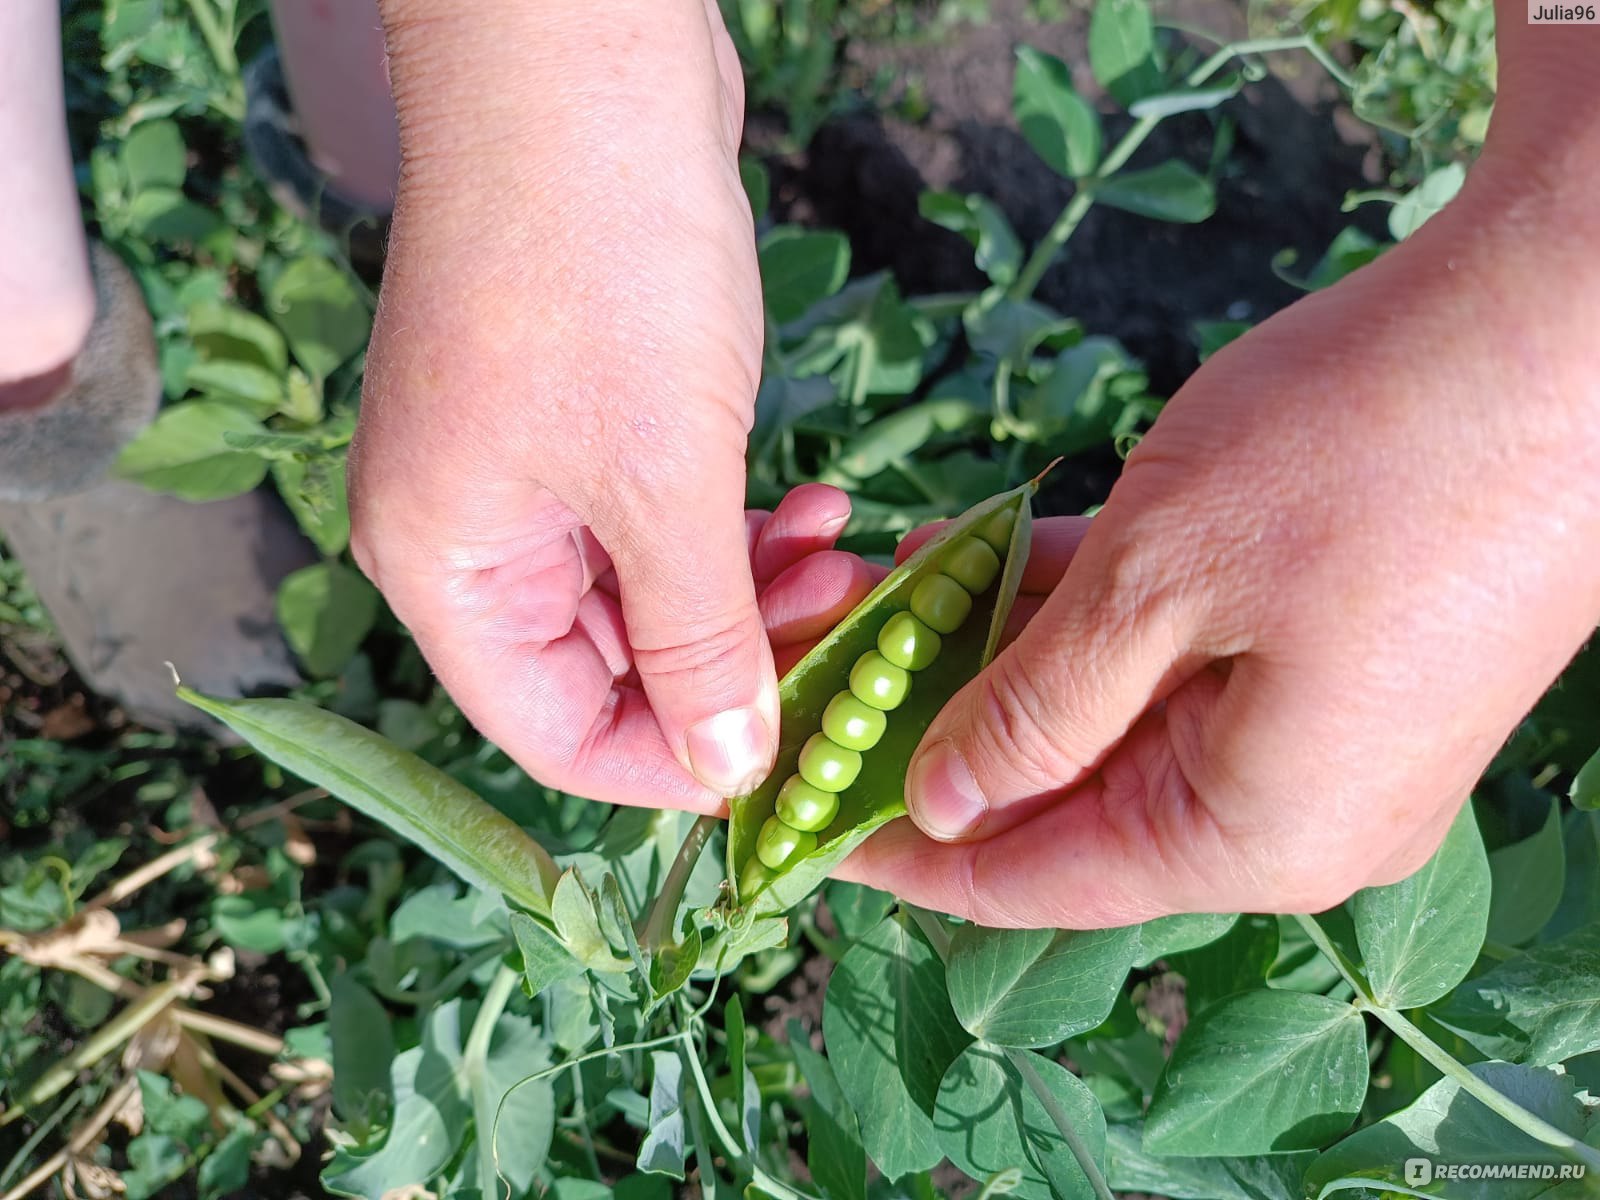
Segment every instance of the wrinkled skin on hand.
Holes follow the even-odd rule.
[[[907,776],[911,820],[884,829],[846,864],[846,874],[912,900],[996,926],[1101,927],[1182,911],[1322,911],[1362,887],[1400,880],[1426,861],[1493,753],[1600,620],[1600,364],[1592,332],[1600,324],[1600,273],[1568,271],[1481,221],[1469,196],[1412,239],[1333,289],[1300,301],[1207,362],[1162,413],[1094,520],[1042,531],[1027,571],[1032,589],[1054,585],[1017,638],[933,723]]]
[[[488,15],[411,0],[389,0],[385,14],[405,162],[352,465],[353,549],[469,720],[541,781],[595,799],[714,811],[769,770],[778,720],[772,650],[762,628],[744,533],[744,452],[762,356],[763,314],[750,214],[736,168],[743,109],[741,74],[713,2],[624,0],[613,7],[558,3]]]

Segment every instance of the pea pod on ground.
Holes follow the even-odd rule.
[[[780,916],[814,889],[868,834],[905,813],[904,782],[910,758],[939,709],[993,657],[1019,585],[1030,536],[1030,502],[1038,480],[979,503],[948,525],[899,566],[779,682],[783,721],[775,770],[757,790],[731,802],[727,866],[735,890],[727,908],[739,924]]]

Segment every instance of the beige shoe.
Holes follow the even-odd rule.
[[[219,728],[175,698],[166,661],[175,663],[190,686],[231,697],[280,690],[300,681],[275,619],[275,589],[287,574],[317,559],[276,496],[261,490],[221,501],[195,505],[104,476],[123,445],[152,419],[162,392],[150,319],[134,277],[112,252],[96,244],[92,256],[98,304],[94,325],[80,355],[46,383],[55,385],[27,408],[0,410],[0,538],[22,565],[61,636],[68,657],[90,688],[119,702],[135,721],[149,726]]]
[[[120,258],[102,244],[93,243],[90,256],[96,296],[96,316],[84,345],[74,360],[46,379],[29,381],[39,386],[37,400],[19,408],[0,407],[0,501],[38,500],[82,490],[101,479],[124,445],[153,419],[159,405],[162,388],[151,321],[136,280]]]

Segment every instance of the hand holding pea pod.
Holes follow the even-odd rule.
[[[1459,200],[1373,264],[1279,314],[1208,361],[1163,410],[1070,560],[1034,554],[1029,573],[1055,572],[1055,589],[1015,642],[940,712],[908,767],[908,820],[880,831],[841,872],[910,900],[992,925],[1085,928],[1134,922],[1176,911],[1315,912],[1417,870],[1437,847],[1463,800],[1508,735],[1600,619],[1600,445],[1592,347],[1600,287],[1564,232],[1537,248],[1504,215],[1505,191],[1470,181]],[[1447,371],[1425,347],[1460,346]]]

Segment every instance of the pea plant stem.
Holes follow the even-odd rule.
[[[721,1118],[693,1041],[691,1037],[685,1036],[680,1049],[680,1056],[687,1062],[695,1082],[695,1087],[705,1119],[730,1160],[739,1163],[750,1175],[755,1188],[779,1200],[815,1200],[807,1194],[799,1191],[772,1176],[762,1169],[753,1156],[731,1132]]]
[[[1099,1200],[1114,1200],[1111,1190],[1093,1155],[1071,1121],[1032,1063],[1030,1051],[999,1047],[1025,1083],[1038,1099],[1076,1160]],[[902,909],[918,926],[942,962],[947,962],[951,943],[951,936],[947,928],[934,914],[915,906],[902,904]]]
[[[672,941],[676,925],[676,915],[689,879],[698,860],[720,820],[713,816],[701,816],[695,821],[680,847],[652,907],[640,936],[640,942],[646,955],[653,956],[658,949]]]
[[[1089,1148],[1078,1133],[1071,1120],[1032,1063],[1030,1051],[1007,1049],[1003,1052],[1042,1105],[1087,1178],[1098,1200],[1115,1200],[1113,1195]]]
[[[1354,1008],[1369,1012],[1422,1058],[1486,1107],[1523,1132],[1593,1170],[1600,1171],[1600,1151],[1586,1145],[1520,1105],[1472,1072],[1397,1009],[1387,1007],[1375,999],[1371,987],[1358,970],[1339,949],[1314,917],[1296,914],[1295,919],[1318,949],[1333,964],[1355,992]]]
[[[1163,115],[1149,114],[1139,117],[1089,176],[1078,181],[1077,190],[1028,258],[1008,292],[1008,297],[1017,302],[1030,298],[1054,260],[1093,205],[1096,187],[1122,168],[1162,120]],[[1301,50],[1307,53],[1346,89],[1353,89],[1354,81],[1310,36],[1251,39],[1224,45],[1183,77],[1185,87],[1199,87],[1235,58],[1278,51]]]
[[[1358,997],[1357,1007],[1369,1011],[1398,1037],[1444,1075],[1459,1084],[1462,1090],[1521,1131],[1559,1151],[1573,1161],[1583,1163],[1591,1171],[1600,1172],[1600,1151],[1564,1132],[1515,1102],[1474,1073],[1431,1039],[1400,1011],[1365,1002]]]
[[[514,989],[521,977],[520,973],[507,966],[500,966],[484,995],[463,1049],[463,1065],[468,1077],[474,1112],[483,1113],[491,1101],[487,1062],[493,1032],[508,1003]],[[480,1187],[483,1191],[498,1194],[498,1188],[489,1181],[500,1179],[493,1135],[485,1137],[481,1129],[476,1139]]]

